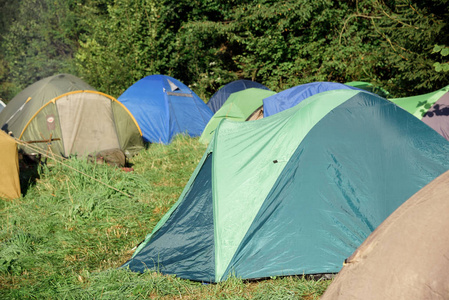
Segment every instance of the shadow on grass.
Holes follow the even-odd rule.
[[[36,185],[36,180],[40,178],[39,171],[40,164],[42,163],[39,157],[25,154],[26,153],[19,152],[19,166],[20,174],[19,176],[22,196],[23,195],[24,197],[30,188]]]

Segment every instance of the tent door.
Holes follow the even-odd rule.
[[[59,117],[65,152],[66,156],[73,154],[84,156],[90,153],[97,152],[101,150],[120,148],[119,141],[115,127],[112,111],[111,102],[108,98],[96,93],[85,92],[81,93],[70,94],[56,101]]]

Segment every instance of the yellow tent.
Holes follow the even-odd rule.
[[[0,194],[0,198],[10,198],[12,199],[20,197],[21,193],[20,192],[19,169],[18,158],[18,153],[17,146],[15,140],[2,131],[0,129]]]

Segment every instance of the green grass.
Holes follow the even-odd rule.
[[[0,299],[139,299],[143,298],[184,299],[318,299],[330,282],[309,280],[299,277],[276,278],[255,282],[247,282],[233,277],[219,284],[203,284],[153,272],[138,274],[117,268],[130,258],[134,249],[145,237],[169,208],[175,203],[205,150],[205,146],[196,139],[180,136],[170,145],[152,145],[131,160],[135,172],[126,172],[110,166],[88,163],[74,159],[66,161],[68,165],[79,170],[132,196],[128,197],[64,166],[50,162],[45,166],[40,167],[37,176],[30,176],[29,172],[22,172],[22,182],[27,195],[17,200],[0,200]]]

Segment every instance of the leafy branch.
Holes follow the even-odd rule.
[[[449,47],[445,46],[435,45],[432,51],[432,53],[440,53],[441,56],[444,57],[449,55]],[[442,71],[447,72],[449,71],[449,61],[441,63],[439,62],[435,62],[433,65],[435,69],[435,71],[440,72]]]

